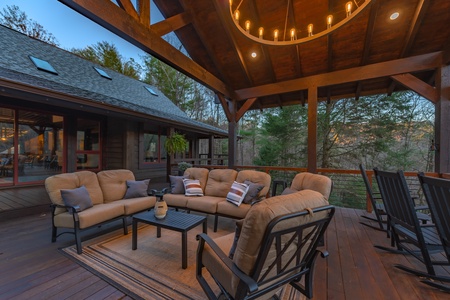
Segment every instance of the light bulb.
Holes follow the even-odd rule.
[[[239,21],[240,14],[239,10],[236,10],[234,13],[234,15],[235,21]]]
[[[350,1],[346,3],[345,6],[346,14],[347,12],[347,17],[351,15],[351,14],[353,3]]]
[[[333,19],[333,16],[332,15],[328,15],[327,18],[327,29],[331,28]]]
[[[261,26],[258,30],[260,40],[261,39],[263,38],[264,28],[262,27]]]
[[[292,28],[290,31],[290,33],[291,41],[295,40],[296,32],[295,28]]]
[[[276,29],[274,31],[274,41],[278,41],[278,37],[279,31],[280,30]]]
[[[248,19],[245,23],[245,29],[248,33],[250,29],[250,22]]]
[[[313,36],[313,24],[309,24],[307,27],[308,34],[309,38],[311,36]]]

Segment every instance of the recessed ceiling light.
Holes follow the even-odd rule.
[[[399,13],[397,12],[395,12],[390,15],[390,20],[394,20],[398,18],[399,17]]]
[[[256,52],[252,52],[251,54],[252,58],[256,58],[257,57],[257,53]]]

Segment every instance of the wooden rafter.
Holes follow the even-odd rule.
[[[236,121],[237,123],[248,110],[253,104],[257,99],[258,98],[250,98],[252,99],[247,99],[244,103],[239,109],[236,114]]]
[[[161,21],[152,25],[151,26],[151,30],[156,34],[159,36],[163,36],[167,34],[183,27],[191,23],[192,21],[191,15],[187,13],[181,13],[179,14]]]
[[[246,99],[254,97],[258,97],[291,92],[307,89],[314,85],[319,87],[331,85],[335,85],[344,83],[377,78],[418,71],[434,69],[441,65],[442,52],[437,52],[390,61],[337,71],[290,80],[273,84],[269,84],[245,89],[237,90],[238,99]]]
[[[217,91],[231,98],[235,97],[234,93],[219,79],[199,65],[190,59],[156,34],[150,29],[143,26],[140,22],[109,0],[99,0],[95,1],[83,0],[58,0],[121,37],[188,76],[194,79],[215,91]]]
[[[146,27],[150,27],[151,20],[150,19],[150,0],[138,0],[138,7],[139,19],[141,24]]]
[[[436,102],[439,101],[439,92],[433,87],[414,76],[410,74],[401,74],[392,76],[392,79],[410,89],[414,91],[420,95],[434,103],[438,103]]]
[[[228,102],[225,98],[223,94],[217,93],[216,94],[222,106],[228,122],[231,122],[233,119],[233,117],[229,107]]]
[[[131,16],[138,21],[140,18],[134,6],[131,2],[130,0],[117,0],[118,5],[123,9]]]
[[[416,36],[419,28],[423,20],[427,10],[431,1],[429,0],[420,0],[416,8],[413,19],[411,21],[411,25],[407,34],[403,48],[401,52],[400,58],[407,56],[412,46]]]

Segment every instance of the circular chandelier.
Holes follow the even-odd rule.
[[[362,11],[370,4],[371,0],[355,0],[346,2],[344,6],[333,15],[333,13],[323,16],[323,20],[322,24],[316,24],[306,21],[303,25],[295,20],[294,10],[298,7],[295,4],[296,0],[287,0],[285,10],[286,12],[284,20],[279,20],[279,23],[269,28],[264,27],[263,21],[255,20],[252,21],[249,16],[243,14],[240,9],[245,0],[229,0],[230,15],[238,30],[246,37],[258,43],[275,46],[283,46],[294,45],[310,41],[327,35],[346,24]],[[251,3],[252,11],[257,12],[255,0],[246,0]],[[267,5],[271,1],[263,0],[261,6]],[[313,6],[315,1],[308,1]],[[315,32],[316,27],[322,30]]]

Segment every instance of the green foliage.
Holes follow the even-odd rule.
[[[86,59],[123,74],[136,79],[139,79],[140,77],[141,66],[137,63],[132,58],[127,61],[120,55],[119,51],[115,45],[104,41],[91,46],[89,46],[83,49],[73,49],[70,51]]]
[[[11,6],[7,5],[6,8],[3,8],[3,12],[0,12],[0,24],[15,30],[23,33],[31,37],[42,41],[55,46],[59,45],[58,41],[51,33],[47,32],[42,25],[31,19],[29,19],[25,12],[22,12],[18,6],[14,5]]]
[[[193,165],[190,163],[185,162],[182,162],[178,163],[178,170],[183,173],[184,173],[185,170],[192,167]]]
[[[168,154],[172,155],[173,154],[180,153],[184,152],[187,148],[188,146],[188,142],[185,137],[185,136],[176,132],[175,132],[168,136],[165,142],[165,148]]]

